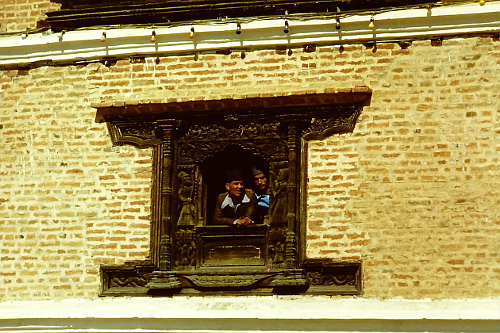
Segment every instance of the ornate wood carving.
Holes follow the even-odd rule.
[[[159,112],[163,107],[147,105],[141,114],[141,106],[134,106],[134,113],[128,116],[121,113],[115,118],[108,106],[99,116],[108,122],[111,137],[115,144],[130,144],[140,147],[153,146],[155,168],[152,198],[151,262],[137,263],[133,266],[103,267],[103,295],[122,294],[141,294],[168,295],[193,292],[248,292],[303,293],[311,285],[311,290],[340,290],[344,293],[360,293],[359,266],[345,266],[319,261],[303,261],[305,236],[303,230],[305,202],[301,202],[300,187],[304,160],[301,149],[301,140],[324,138],[333,133],[352,130],[365,102],[353,105],[311,104],[311,100],[304,99],[305,105],[297,105],[297,99],[293,99],[293,107],[285,106],[287,99],[282,99],[275,108],[271,102],[268,108],[246,106],[242,108],[203,114],[193,111],[193,106],[186,106],[187,112]],[[269,216],[265,218],[266,224],[244,227],[211,225],[212,209],[223,182],[221,176],[223,168],[233,163],[247,168],[252,164],[263,164],[267,170],[270,186],[270,201]],[[315,101],[333,100],[334,96],[323,96]]]
[[[160,239],[159,261],[159,269],[163,271],[165,271],[170,270],[171,266],[171,258],[172,246],[171,241],[169,235],[163,235]]]
[[[343,115],[339,117],[321,118],[315,118],[306,129],[305,129],[302,134],[305,140],[321,140],[336,133],[348,132],[352,132],[362,109],[360,106],[351,106],[349,107],[345,107],[342,111]]]
[[[273,268],[277,269],[286,267],[285,259],[286,257],[286,237],[288,228],[284,225],[271,224],[268,236],[269,242],[269,265]]]
[[[184,289],[189,295],[189,290],[193,289],[199,292],[223,291],[229,294],[269,294],[269,292],[282,293],[303,292],[307,294],[334,295],[360,295],[362,291],[362,277],[361,262],[336,262],[330,259],[308,259],[303,265],[303,271],[299,270],[297,275],[293,270],[288,270],[286,275],[279,273],[279,269],[273,269],[265,273],[249,269],[231,273],[226,270],[215,270],[202,272],[190,271],[179,276],[175,271],[153,271],[155,266],[142,263],[128,263],[122,266],[103,266],[103,289],[102,296],[159,295],[171,295],[179,293]],[[305,290],[305,282],[309,283],[309,288]]]
[[[196,255],[197,247],[196,234],[193,230],[185,229],[181,229],[175,233],[176,240],[175,263],[175,267],[180,270],[191,270],[196,268]]]
[[[236,118],[229,118],[225,123],[219,124],[210,123],[208,124],[194,124],[188,127],[186,134],[180,137],[178,141],[179,145],[177,152],[179,166],[188,166],[193,165],[213,156],[228,147],[236,145],[255,154],[260,154],[267,158],[284,158],[286,153],[286,143],[280,137],[278,132],[280,124],[276,122],[270,123],[259,122],[246,124]]]
[[[162,152],[158,157],[161,159],[157,162],[161,167],[161,173],[162,177],[160,186],[161,190],[161,214],[160,235],[169,235],[171,232],[171,222],[172,216],[171,212],[172,190],[172,178],[173,158],[172,143],[173,132],[175,128],[175,120],[165,120],[157,123],[158,130],[160,131]]]
[[[152,123],[130,122],[108,122],[108,129],[112,141],[114,145],[125,145],[127,144],[135,146],[139,148],[144,148],[156,145],[161,142],[156,133],[156,128]]]
[[[362,276],[361,263],[357,262],[336,262],[330,259],[307,259],[303,266],[306,272],[307,277],[310,282],[310,293],[325,294],[361,294],[362,290]]]
[[[178,215],[177,226],[192,226],[196,225],[195,216],[195,207],[193,203],[198,197],[196,192],[195,179],[193,179],[193,175],[188,173],[184,171],[180,171],[177,176],[178,176],[179,183],[178,198],[180,202],[178,209]]]
[[[103,288],[101,295],[105,296],[108,295],[127,295],[144,294],[149,290],[146,286],[151,279],[153,272],[156,268],[155,266],[148,262],[130,262],[120,266],[108,266],[106,265],[101,267],[102,288]]]

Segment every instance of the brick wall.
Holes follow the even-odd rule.
[[[430,47],[427,42],[416,43],[407,51],[398,51],[395,45],[386,45],[375,54],[356,55],[362,59],[362,65],[355,67],[358,71],[370,63],[374,66],[362,70],[367,84],[374,90],[371,106],[366,108],[353,134],[334,136],[325,141],[311,143],[309,153],[310,162],[308,254],[314,256],[328,256],[364,260],[365,293],[370,296],[372,288],[378,297],[462,297],[498,295],[499,289],[498,229],[499,223],[498,139],[499,121],[498,83],[499,43],[480,38],[446,41],[443,47]]]
[[[11,33],[22,32],[35,29],[40,26],[41,21],[46,19],[45,12],[54,11],[58,9],[60,5],[48,0],[2,0],[0,3],[0,34],[5,33]]]
[[[1,147],[0,216],[1,299],[55,298],[64,295],[72,297],[86,297],[97,294],[99,265],[143,258],[148,254],[149,238],[149,206],[151,170],[151,152],[130,147],[112,147],[104,126],[94,122],[95,111],[88,106],[92,98],[92,89],[86,81],[87,68],[41,68],[28,71],[3,71],[0,116]]]
[[[405,51],[393,43],[378,45],[376,52],[361,45],[347,46],[341,53],[338,47],[320,47],[311,54],[296,48],[291,56],[273,50],[248,52],[243,60],[239,54],[187,56],[122,60],[108,67],[100,63],[3,71],[0,75],[0,143],[3,150],[0,156],[0,300],[94,298],[99,292],[99,265],[144,259],[148,256],[152,150],[112,146],[104,124],[97,124],[91,103],[109,101],[167,102],[175,100],[213,99],[261,94],[291,94],[367,86],[373,90],[371,105],[365,108],[353,133],[335,136],[308,144],[309,170],[307,225],[307,256],[363,261],[365,297],[442,298],[480,298],[500,295],[500,264],[498,254],[499,211],[498,152],[500,42],[489,38],[478,38],[444,40],[443,46],[431,46],[429,41],[415,42]],[[12,27],[2,24],[2,29],[22,29],[12,21]]]

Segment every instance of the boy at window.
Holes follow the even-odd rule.
[[[244,226],[255,223],[254,218],[257,204],[255,195],[250,191],[245,189],[243,178],[242,174],[240,170],[232,170],[226,173],[226,181],[225,185],[227,192],[220,194],[217,199],[213,220],[213,224],[236,225],[240,225]]]
[[[267,176],[260,170],[255,167],[252,167],[252,175],[254,184],[255,194],[257,202],[257,210],[256,223],[263,223],[265,217],[269,215],[269,208],[270,190]]]

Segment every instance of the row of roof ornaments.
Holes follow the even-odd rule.
[[[61,0],[62,5],[60,10],[47,13],[47,22],[54,31],[69,30],[93,26],[133,25],[177,23],[227,19],[258,17],[281,17],[286,16],[333,13],[340,15],[345,13],[378,12],[400,8],[418,8],[424,6],[438,6],[444,4],[440,1],[416,0],[352,0],[330,1],[321,0],[307,1],[289,1],[277,0],[239,1],[228,2],[224,1],[202,0],[189,1],[145,0],[132,2],[124,0]],[[467,1],[452,1],[459,4]]]
[[[500,34],[500,1],[489,1],[486,6],[480,6],[476,0],[425,3],[354,11],[338,11],[328,12],[325,8],[327,2],[318,1],[316,5],[322,7],[309,11],[305,8],[280,15],[265,15],[257,10],[251,12],[252,16],[239,15],[236,9],[245,2],[238,2],[230,10],[231,15],[221,19],[205,15],[199,20],[192,19],[191,12],[183,13],[177,21],[170,20],[169,16],[160,14],[160,7],[167,11],[174,10],[170,3],[157,2],[149,9],[144,8],[154,4],[148,2],[134,6],[129,5],[101,7],[82,7],[61,10],[47,14],[48,18],[38,29],[12,33],[0,36],[0,68],[27,69],[41,66],[79,64],[98,62],[111,67],[119,60],[128,58],[132,62],[144,62],[148,69],[151,64],[154,76],[161,57],[191,55],[197,60],[200,54],[228,54],[240,51],[241,59],[245,58],[247,52],[273,49],[279,54],[292,56],[294,49],[303,48],[304,52],[314,52],[319,46],[338,46],[338,52],[344,52],[344,45],[363,44],[377,53],[377,43],[397,42],[402,49],[407,48],[415,40],[431,40],[431,45],[439,45],[444,38],[475,36],[492,36],[497,39]],[[217,16],[219,11],[214,6],[205,8]]]

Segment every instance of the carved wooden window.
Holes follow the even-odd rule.
[[[324,138],[334,133],[352,131],[363,106],[368,104],[371,94],[368,90],[328,94],[302,95],[281,97],[122,106],[97,105],[97,122],[107,122],[113,143],[117,145],[130,144],[140,148],[154,146],[154,174],[152,195],[151,250],[150,261],[128,263],[121,266],[102,266],[103,295],[157,294],[163,295],[213,292],[266,294],[271,293],[298,293],[355,294],[361,292],[360,264],[335,262],[327,259],[305,257],[305,226],[307,166],[306,156],[307,140]],[[257,164],[268,173],[271,191],[271,207],[267,223],[244,227],[215,225],[211,224],[216,195],[224,190],[221,175],[225,165],[235,163],[242,168]]]

